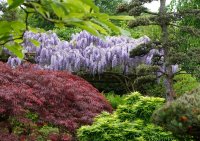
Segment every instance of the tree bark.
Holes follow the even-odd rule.
[[[166,98],[168,102],[170,102],[174,100],[175,96],[174,90],[173,87],[173,75],[174,77],[172,70],[171,64],[168,62],[167,61],[168,55],[169,57],[169,52],[170,48],[167,45],[167,44],[169,40],[168,29],[168,25],[166,21],[165,21],[166,19],[164,18],[167,13],[165,12],[167,12],[165,8],[166,2],[166,0],[160,0],[160,5],[159,14],[161,21],[163,18],[163,22],[161,22],[161,26],[160,24],[162,31],[162,37],[161,39],[163,44],[164,52],[164,57],[165,61],[164,59],[165,64],[164,62],[165,74],[166,72],[164,83],[166,90]]]

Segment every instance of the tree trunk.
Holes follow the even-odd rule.
[[[165,74],[166,72],[165,77],[164,83],[166,90],[166,97],[168,102],[169,100],[169,102],[174,100],[175,96],[174,90],[173,87],[173,76],[171,64],[168,62],[167,61],[168,55],[169,57],[169,52],[170,48],[167,45],[169,39],[168,30],[168,25],[166,19],[164,18],[167,13],[165,12],[167,12],[165,8],[166,2],[166,0],[160,0],[160,10],[159,8],[160,19],[164,21],[162,22],[161,26],[162,32],[162,37],[161,39],[163,44],[164,52],[164,60],[165,58],[164,62]]]

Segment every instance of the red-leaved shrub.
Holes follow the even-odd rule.
[[[30,121],[26,118],[25,114],[29,112],[33,113],[37,113],[39,117],[38,121],[56,126],[61,127],[69,132],[74,133],[75,129],[76,129],[82,125],[91,124],[93,117],[102,112],[102,111],[106,111],[111,112],[112,108],[106,100],[103,95],[98,92],[95,88],[86,81],[79,77],[66,72],[57,71],[39,70],[33,65],[29,64],[25,64],[17,69],[13,69],[0,61],[0,122],[5,121],[14,116],[19,121],[24,123],[28,123]]]

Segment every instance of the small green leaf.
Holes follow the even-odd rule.
[[[2,55],[2,52],[3,48],[4,47],[0,46],[0,55]]]
[[[52,3],[51,6],[56,15],[60,18],[65,16],[64,10],[62,9],[61,5],[58,4],[60,3]]]
[[[103,19],[98,18],[98,22],[99,21],[103,24],[109,27],[114,33],[118,34],[122,33],[121,32],[120,28],[115,25],[111,22]]]
[[[15,42],[16,43],[10,43],[12,44],[9,43],[5,44],[5,46],[8,50],[21,59],[25,58],[24,57],[24,54],[22,52],[23,47],[19,44]]]
[[[7,1],[9,5],[9,9],[12,9],[17,7],[24,3],[24,0],[7,0]]]
[[[122,35],[131,37],[131,33],[130,32],[119,27],[120,31],[120,32]]]
[[[88,25],[89,23],[93,28],[94,26],[94,29],[99,30],[97,31],[105,35],[108,35],[107,31],[103,28],[97,24],[96,24],[92,22],[88,21]]]
[[[0,29],[0,35],[2,35],[6,33],[10,33],[12,29],[11,26],[12,25],[8,22],[6,21],[0,21],[0,27],[1,31]]]
[[[23,39],[18,39],[16,40],[15,41],[15,42],[20,44],[21,43],[23,42]]]
[[[22,34],[22,31],[23,33],[26,27],[24,22],[18,21],[13,21],[9,23],[11,24],[10,25],[15,33],[17,34],[19,34],[17,33]]]
[[[96,6],[92,0],[81,0],[82,2],[90,6],[94,11],[95,12],[99,12],[99,8]]]
[[[37,3],[32,3],[34,2],[30,3],[33,5],[37,12],[38,12],[43,16],[45,17],[49,15],[46,15],[46,10],[42,7],[43,6]]]
[[[110,28],[105,24],[101,22],[96,19],[94,19],[94,18],[90,20],[95,23],[96,23],[101,26],[105,29],[106,29],[107,32],[111,33],[112,32]]]
[[[82,29],[86,30],[92,34],[96,36],[101,37],[101,36],[98,31],[89,24],[87,23],[89,22],[84,22],[80,23],[74,23],[74,25],[81,28]]]
[[[39,47],[40,46],[40,42],[36,40],[32,39],[29,39],[32,44],[33,42],[34,46]]]
[[[41,28],[35,28],[29,27],[30,31],[34,33],[43,32],[45,32],[45,30]]]
[[[132,16],[109,16],[109,19],[118,20],[133,20],[136,19]]]

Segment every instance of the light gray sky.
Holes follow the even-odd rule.
[[[158,11],[160,4],[160,0],[156,1],[154,1],[148,4],[145,4],[145,5],[149,10],[150,8],[150,11],[154,12],[158,12]],[[169,5],[172,0],[166,0],[166,4]],[[132,1],[130,0],[125,0],[128,1]]]
[[[149,4],[145,4],[145,6],[149,9],[151,10],[149,11],[156,12],[157,12],[160,5],[160,2],[158,1],[154,1]],[[166,0],[166,3],[167,5],[171,3],[170,2],[173,0]]]

